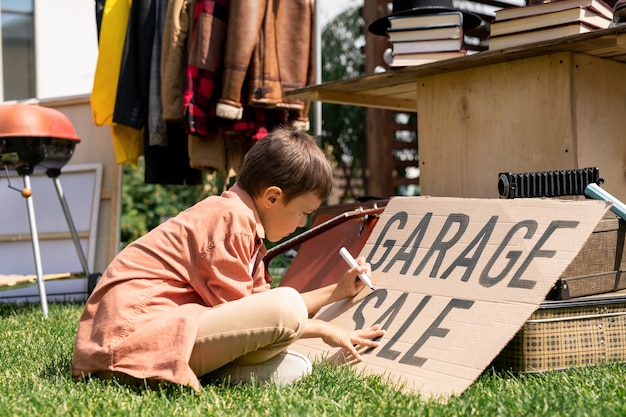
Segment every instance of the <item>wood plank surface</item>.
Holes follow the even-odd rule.
[[[5,287],[10,287],[12,290],[14,287],[26,284],[31,284],[36,282],[36,275],[0,275],[0,291],[10,289]],[[47,274],[43,276],[43,280],[49,280],[69,278],[73,275],[69,273],[60,273],[58,274]]]
[[[595,166],[599,168],[601,177],[605,180],[601,187],[619,199],[626,201],[626,188],[624,184],[626,169],[626,141],[624,137],[626,129],[626,88],[624,64],[585,55],[575,55],[574,60],[573,73],[574,85],[573,96],[575,100],[574,114],[577,138],[576,158],[578,167]]]
[[[420,143],[420,170],[423,195],[461,197],[498,198],[497,179],[500,172],[523,172],[573,168],[575,164],[573,151],[574,127],[571,119],[570,72],[571,53],[565,53],[537,57],[423,78],[419,82],[418,127]]]
[[[415,81],[423,77],[485,66],[494,64],[566,51],[605,56],[609,59],[614,56],[620,61],[626,53],[626,25],[558,39],[554,39],[500,50],[485,51],[470,55],[421,65],[395,69],[381,73],[328,82],[288,92],[285,96],[307,98],[316,101],[398,110],[414,111],[415,107],[411,97],[415,92]],[[379,96],[389,96],[385,99],[380,99]]]

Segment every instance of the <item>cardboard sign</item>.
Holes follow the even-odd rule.
[[[353,364],[362,371],[383,374],[408,391],[418,391],[424,396],[446,397],[463,392],[486,368],[538,307],[554,283],[579,251],[611,204],[595,200],[569,200],[529,199],[507,200],[413,197],[395,197],[390,201],[360,254],[372,265],[372,275],[376,290],[365,289],[353,299],[340,301],[321,310],[315,317],[349,329],[360,329],[377,323],[387,330],[378,348],[360,350],[365,361],[358,363],[344,350],[330,347],[318,339],[301,339],[292,348],[314,359]],[[343,262],[337,253],[336,262]]]

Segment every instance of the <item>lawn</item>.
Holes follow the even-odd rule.
[[[614,364],[597,367],[574,368],[566,372],[550,372],[539,374],[512,375],[505,372],[487,371],[462,394],[443,402],[422,399],[418,395],[405,393],[387,384],[383,377],[359,375],[349,368],[339,368],[317,362],[311,375],[290,386],[284,387],[251,385],[238,387],[206,386],[200,393],[174,385],[157,390],[128,388],[111,381],[74,382],[70,376],[71,356],[75,331],[82,308],[80,304],[54,304],[49,305],[50,317],[44,321],[38,305],[14,305],[0,304],[0,416],[274,416],[518,416],[626,416],[626,364]]]

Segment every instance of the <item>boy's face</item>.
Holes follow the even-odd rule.
[[[286,206],[283,202],[283,194],[279,187],[269,187],[277,189],[272,192],[266,192],[261,196],[261,200],[257,204],[257,209],[266,234],[266,238],[271,242],[276,242],[289,235],[295,231],[297,227],[302,227],[306,225],[307,216],[312,213],[319,207],[322,202],[314,193],[308,192],[292,199]]]

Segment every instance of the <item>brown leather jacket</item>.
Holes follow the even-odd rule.
[[[233,119],[241,118],[242,105],[241,100],[243,88],[248,88],[251,106],[272,107],[288,109],[290,123],[307,130],[309,102],[301,99],[283,98],[283,93],[312,84],[314,79],[313,23],[313,0],[231,0],[225,49],[222,91],[218,106],[218,116]],[[163,112],[165,120],[183,120],[182,99],[184,90],[188,40],[193,23],[193,0],[169,0],[162,49],[162,64],[161,68]],[[210,51],[201,46],[199,50]]]
[[[313,82],[313,0],[231,0],[230,6],[224,63],[222,96],[219,100],[217,113],[219,117],[235,118],[242,117],[236,112],[242,108],[241,99],[241,89],[246,87],[247,80],[251,106],[275,107],[289,109],[289,120],[307,121],[308,103],[300,99],[282,97],[285,92],[303,87]]]

